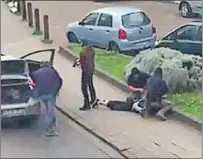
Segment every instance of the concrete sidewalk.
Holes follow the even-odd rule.
[[[169,120],[165,122],[160,122],[152,119],[148,120],[145,120],[139,116],[132,113],[111,111],[105,108],[101,107],[95,110],[84,112],[79,111],[79,107],[81,107],[83,99],[82,98],[80,88],[80,68],[72,68],[72,63],[58,54],[56,54],[54,65],[61,75],[64,81],[64,85],[60,93],[60,95],[57,101],[57,105],[66,112],[74,116],[77,121],[81,123],[113,144],[124,154],[130,158],[136,157],[141,158],[145,157],[154,158],[159,158],[163,157],[168,158],[192,158],[201,157],[201,132],[197,131],[190,127],[176,121]],[[12,37],[13,42],[4,46],[2,53],[9,54],[7,53],[17,56],[40,49],[52,47],[50,46],[45,46],[40,42],[40,38],[35,38],[28,34],[30,31],[25,23],[21,22],[20,17],[13,17],[13,19],[6,19],[6,22],[16,27],[14,28],[1,28],[4,29],[10,29],[10,33]],[[126,94],[97,77],[94,80],[96,86],[97,94],[100,99],[115,100],[113,99],[121,100],[125,100]],[[19,42],[18,38],[20,35],[24,40]],[[46,55],[38,57],[41,59],[46,57]],[[6,43],[7,38],[1,40]],[[6,15],[10,13],[2,13]],[[13,48],[16,44],[16,49]]]
[[[80,107],[82,103],[82,99],[80,93],[78,93],[80,89],[80,78],[78,69],[73,70],[70,63],[67,61],[67,72],[66,76],[59,70],[63,77],[65,81],[64,86],[62,90],[58,99],[57,104],[62,110],[66,112],[93,132],[98,134],[104,138],[109,142],[115,145],[123,153],[129,157],[148,158],[146,157],[155,158],[170,158],[201,157],[201,133],[185,125],[176,121],[170,120],[163,122],[157,121],[153,119],[146,120],[138,115],[129,112],[121,112],[111,111],[106,108],[102,107],[87,112],[83,112],[79,111],[79,107]],[[107,83],[96,77],[95,78],[95,84],[97,89],[98,97],[101,99],[113,99],[124,100],[126,95],[118,89],[113,87]]]

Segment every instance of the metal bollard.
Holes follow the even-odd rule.
[[[44,15],[43,17],[44,25],[44,39],[41,41],[44,43],[49,44],[53,43],[53,40],[50,40],[49,27],[49,22],[48,15]]]
[[[40,28],[40,17],[39,10],[37,7],[34,11],[34,15],[35,25],[35,32],[34,30],[33,35],[41,35],[42,33],[41,29]]]
[[[28,23],[29,27],[33,27],[33,18],[32,7],[32,3],[28,2],[30,3],[27,3],[28,15]]]
[[[25,0],[22,0],[22,21],[26,21],[27,19],[26,8],[26,4]]]
[[[21,1],[19,1],[21,0],[17,1],[17,14],[20,15],[21,13]]]

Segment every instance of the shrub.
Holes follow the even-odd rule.
[[[192,90],[200,89],[202,84],[202,58],[199,56],[182,54],[181,52],[167,48],[158,48],[156,49],[143,51],[132,60],[125,68],[125,79],[127,79],[133,67],[137,67],[140,70],[150,74],[154,74],[153,73],[157,67],[161,67],[163,70],[163,78],[166,80],[169,87],[170,92],[174,92],[173,93],[177,92],[194,91]]]

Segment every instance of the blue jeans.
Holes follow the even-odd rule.
[[[39,100],[41,100],[45,105],[47,111],[48,117],[48,129],[50,129],[54,127],[55,125],[56,127],[56,120],[55,111],[56,95],[54,94],[47,94],[49,95],[45,95],[39,96]]]

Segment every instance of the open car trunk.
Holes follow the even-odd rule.
[[[26,83],[22,83],[18,84],[12,84],[8,85],[10,84],[2,85],[1,88],[1,105],[14,104],[27,103],[29,100],[31,94],[31,90],[30,86]]]

